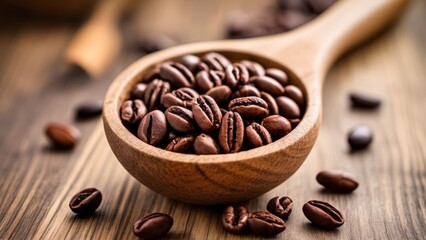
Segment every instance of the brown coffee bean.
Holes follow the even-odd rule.
[[[173,91],[169,93],[165,94],[161,100],[161,104],[166,108],[168,108],[172,106],[179,106],[187,108],[192,108],[192,106],[194,99],[198,97],[198,93],[194,90],[190,88],[180,88],[178,89]]]
[[[143,82],[147,84],[156,79],[161,79],[160,72],[160,71],[159,67],[157,67],[147,73],[144,77],[143,80]]]
[[[244,125],[243,121],[241,117],[237,112],[229,111],[223,116],[221,127],[218,135],[219,143],[225,153],[232,153],[240,151],[243,144],[244,136]]]
[[[287,75],[283,70],[275,68],[268,68],[270,69],[266,69],[265,75],[278,81],[282,86],[286,86],[287,85],[289,80]]]
[[[238,98],[231,100],[228,106],[229,110],[237,112],[243,117],[252,118],[250,119],[258,118],[262,118],[267,116],[269,112],[267,103],[262,99],[258,97],[257,97],[249,96],[251,97],[246,97]]]
[[[269,114],[272,115],[278,115],[279,113],[279,109],[277,104],[275,100],[271,95],[267,93],[262,91],[261,93],[260,91],[260,96],[268,105]]]
[[[49,123],[45,128],[45,134],[53,145],[56,147],[63,148],[70,148],[74,147],[79,140],[81,136],[81,134],[79,130],[73,126],[65,124],[57,123]]]
[[[267,209],[268,211],[284,220],[287,220],[292,211],[293,207],[293,200],[287,196],[281,197],[281,198],[277,196],[273,198],[269,201],[267,205]]]
[[[231,65],[226,68],[225,73],[224,84],[228,86],[232,89],[234,89],[239,85],[243,85],[247,83],[249,79],[249,74],[247,69],[244,65],[237,63],[232,65]]]
[[[211,89],[211,88],[222,85],[222,80],[224,76],[223,72],[210,70],[208,71],[201,71],[197,73],[196,78],[196,84],[201,93],[204,93]]]
[[[172,217],[170,215],[162,213],[152,213],[136,221],[134,225],[133,230],[134,234],[144,240],[152,240],[159,239],[165,237],[172,227],[174,222]]]
[[[205,63],[208,67],[211,70],[220,71],[224,72],[227,67],[231,65],[230,61],[227,58],[220,54],[215,52],[211,52],[206,54],[201,58],[201,61]]]
[[[349,96],[352,103],[352,106],[356,108],[373,109],[377,108],[380,106],[381,102],[381,100],[377,97],[363,93],[357,92],[351,92]]]
[[[195,101],[192,107],[194,118],[201,129],[206,132],[210,132],[220,127],[221,120],[222,118],[222,114],[219,107],[215,101],[210,96],[204,95],[200,95]]]
[[[182,57],[181,56],[180,63],[182,64],[186,67],[192,72],[194,72],[195,69],[200,62],[201,61],[199,57],[194,55],[186,55]]]
[[[281,115],[289,119],[296,119],[301,117],[301,112],[299,107],[296,102],[292,100],[292,99],[285,96],[280,96],[282,97],[278,97],[275,99],[279,108],[279,111]]]
[[[369,146],[373,139],[373,133],[371,129],[368,126],[364,125],[360,125],[351,129],[348,135],[348,142],[350,146],[352,151],[361,150],[366,148]]]
[[[100,191],[95,188],[87,188],[74,195],[71,199],[69,205],[70,209],[75,213],[79,214],[80,215],[88,215],[93,213],[98,208],[101,203],[102,199],[102,195]]]
[[[143,52],[148,53],[150,53],[158,51],[175,45],[178,44],[176,40],[166,34],[149,32],[138,37],[136,44],[138,49]]]
[[[289,85],[285,87],[284,97],[285,96],[291,99],[295,102],[296,102],[300,109],[303,109],[305,105],[305,100],[304,95],[300,88],[297,87],[293,85]]]
[[[259,124],[254,122],[246,128],[245,133],[247,139],[250,145],[254,148],[266,145],[272,142],[272,140],[271,136],[266,128]]]
[[[165,137],[167,133],[167,124],[165,116],[162,111],[157,110],[153,110],[155,111],[150,112],[144,117],[140,123],[137,133],[138,138],[147,143],[155,146],[159,144]]]
[[[138,99],[143,100],[145,91],[147,86],[147,84],[143,83],[137,83],[132,92],[132,95],[133,99]]]
[[[120,114],[122,122],[129,124],[138,124],[146,114],[147,110],[145,105],[141,100],[137,99],[135,100],[128,100],[124,102],[123,103],[121,107]]]
[[[298,119],[288,119],[288,121],[290,121],[292,129],[296,128],[300,122],[302,120]]]
[[[304,204],[303,209],[304,214],[313,224],[325,229],[334,229],[339,227],[344,224],[344,220],[343,216],[340,211],[328,203],[316,200],[311,200]]]
[[[249,77],[257,76],[261,76],[265,75],[265,69],[259,63],[247,60],[243,60],[243,61],[239,62],[246,67],[249,73]]]
[[[358,187],[358,183],[351,174],[342,171],[330,170],[328,171],[322,171],[317,174],[316,179],[316,180],[328,190],[335,192],[342,193],[349,193],[353,191]]]
[[[239,205],[241,206],[235,206],[229,205],[225,210],[222,215],[222,224],[226,231],[231,233],[234,234],[240,234],[244,232],[246,228],[249,214],[248,210],[245,206]]]
[[[274,140],[280,139],[281,138],[288,134],[292,129],[291,124],[286,118],[279,115],[272,115],[267,117],[262,120],[261,125],[266,128],[271,135]]]
[[[193,136],[186,136],[182,137],[177,137],[173,138],[171,142],[167,145],[166,150],[174,152],[184,153],[188,153],[193,144],[194,138]]]
[[[249,81],[254,84],[257,88],[274,96],[280,96],[284,94],[284,87],[276,80],[267,76],[253,76],[255,77],[251,77]]]
[[[242,97],[253,96],[260,97],[260,92],[255,86],[251,85],[244,85],[239,88],[238,89],[238,90],[233,93],[232,98],[238,98]]]
[[[284,221],[278,217],[268,212],[263,211],[259,211],[251,214],[249,216],[247,223],[250,230],[252,234],[259,235],[269,237],[276,235],[280,233],[286,229],[286,226]]]
[[[220,86],[218,86],[210,89],[206,94],[207,95],[213,98],[219,105],[227,102],[231,96],[232,92],[232,91],[228,86],[224,85]]]
[[[173,106],[168,108],[165,112],[165,116],[170,126],[176,131],[184,133],[192,132],[195,130],[195,126],[196,126],[192,111],[183,107],[177,106]]]
[[[75,115],[76,119],[80,120],[87,119],[99,116],[101,113],[102,115],[102,102],[100,101],[85,101],[87,102],[83,102],[78,105],[75,110]]]
[[[215,140],[210,136],[206,134],[199,134],[195,139],[193,145],[194,150],[196,154],[218,154],[220,153],[220,149]]]
[[[151,83],[148,84],[144,94],[144,103],[145,103],[148,110],[148,111],[152,111],[160,108],[161,106],[161,100],[164,96],[164,95],[170,91],[170,84],[167,82],[158,79],[154,79]]]
[[[165,62],[160,65],[160,74],[161,78],[169,82],[172,86],[176,88],[185,87],[193,87],[195,82],[194,76],[193,75],[191,71],[183,65],[177,62]]]

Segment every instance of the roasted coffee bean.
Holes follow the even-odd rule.
[[[211,52],[206,54],[201,58],[201,61],[205,63],[208,67],[211,70],[220,71],[224,72],[227,67],[231,65],[230,61],[227,58],[220,54],[215,52]]]
[[[260,92],[255,86],[251,85],[244,85],[237,89],[232,96],[232,98],[236,98],[252,96],[260,97]]]
[[[368,126],[363,125],[359,125],[350,130],[349,134],[348,135],[348,142],[350,146],[353,151],[358,150],[364,149],[368,147],[372,141],[373,137],[373,134],[371,130]]]
[[[232,65],[231,65],[226,68],[225,73],[224,84],[230,87],[231,89],[235,89],[238,85],[242,85],[247,83],[249,79],[249,73],[247,69],[244,65],[237,63]]]
[[[200,95],[195,101],[192,107],[193,114],[196,121],[198,125],[203,131],[210,132],[220,127],[221,120],[222,118],[222,114],[219,107],[215,101],[210,96],[204,95]]]
[[[194,150],[196,154],[218,154],[220,153],[220,149],[215,140],[210,136],[206,134],[199,134],[195,139],[193,145]]]
[[[169,82],[172,86],[176,88],[185,87],[193,87],[195,82],[194,76],[193,75],[191,71],[183,65],[177,62],[166,62],[160,65],[160,74],[161,78]]]
[[[231,100],[228,106],[229,110],[237,112],[243,117],[252,118],[250,119],[258,118],[262,118],[267,116],[269,112],[267,103],[262,99],[258,97],[257,97],[249,96],[251,97],[246,97],[238,98]]]
[[[311,200],[304,204],[303,209],[304,214],[313,224],[325,229],[334,229],[339,227],[344,224],[344,220],[343,216],[340,211],[328,203],[316,200]]]
[[[81,134],[79,130],[73,126],[65,124],[57,123],[49,123],[45,128],[45,133],[48,138],[52,144],[56,147],[63,148],[70,148],[74,147],[79,140],[81,136]]]
[[[280,139],[281,138],[288,134],[292,129],[291,124],[286,118],[279,115],[272,115],[267,117],[262,120],[261,125],[265,127],[271,135],[274,140]]]
[[[148,110],[148,111],[152,111],[157,109],[160,108],[161,99],[165,96],[164,95],[170,91],[170,84],[167,82],[158,79],[154,79],[151,83],[148,84],[144,94],[144,103],[145,103]]]
[[[80,215],[88,215],[93,213],[98,208],[101,203],[102,199],[102,195],[100,191],[95,188],[87,188],[74,195],[71,199],[69,205],[70,209],[75,213],[79,214]]]
[[[176,131],[184,133],[193,132],[195,129],[195,123],[192,111],[183,107],[177,106],[173,106],[168,108],[165,112],[165,116],[170,126]]]
[[[210,69],[208,65],[205,63],[201,61],[199,63],[195,65],[192,71],[194,74],[195,76],[198,72],[203,71],[208,71],[210,70],[217,71],[219,70]]]
[[[271,95],[267,93],[262,91],[261,93],[260,91],[260,96],[268,105],[269,114],[272,115],[278,115],[279,113],[279,109],[277,104],[275,100]]]
[[[265,75],[278,81],[282,86],[286,86],[288,84],[289,80],[287,74],[283,71],[279,69],[275,68],[269,68],[265,70]]]
[[[174,152],[184,153],[188,153],[191,148],[193,144],[194,138],[193,136],[185,136],[183,137],[177,137],[173,138],[171,142],[167,145],[166,150]]]
[[[234,234],[240,234],[244,232],[246,228],[249,214],[248,210],[245,206],[239,205],[241,206],[235,206],[229,205],[225,210],[222,215],[222,224],[226,231],[231,233]]]
[[[259,235],[269,237],[276,235],[280,233],[286,229],[286,226],[284,221],[278,217],[268,212],[263,211],[259,211],[251,214],[249,216],[247,223],[250,230],[252,234]]]
[[[159,239],[165,237],[172,227],[174,222],[172,217],[170,215],[162,213],[152,213],[136,221],[134,225],[133,230],[134,234],[144,240],[154,240]]]
[[[75,110],[75,113],[76,119],[83,120],[81,119],[86,119],[96,117],[102,114],[102,102],[100,101],[86,101],[88,102],[83,102],[78,105]]]
[[[194,90],[190,88],[180,88],[178,89],[173,91],[164,95],[164,96],[161,100],[161,104],[166,108],[168,108],[172,106],[181,106],[187,108],[192,108],[192,104],[195,98],[199,96],[197,92]]]
[[[293,85],[287,85],[285,88],[284,96],[285,96],[291,99],[295,102],[296,102],[300,109],[303,109],[305,105],[305,100],[304,95],[300,88],[297,87]]]
[[[335,192],[342,193],[349,193],[353,191],[358,187],[358,183],[351,174],[341,171],[333,171],[329,170],[331,171],[322,171],[317,174],[316,179],[316,180],[328,190]]]
[[[224,115],[218,136],[219,142],[222,148],[225,153],[232,153],[240,151],[243,144],[244,136],[244,125],[243,121],[241,117],[237,112],[229,111]]]
[[[196,84],[199,90],[203,93],[207,92],[209,90],[214,87],[222,85],[222,81],[224,77],[224,76],[223,72],[210,70],[208,71],[201,71],[197,73],[196,78]]]
[[[149,32],[151,33],[146,33],[141,36],[138,37],[136,45],[139,50],[146,53],[150,53],[154,52],[173,46],[177,44],[177,41],[171,37],[165,34],[159,33],[155,33]]]
[[[132,95],[133,99],[138,99],[142,100],[144,99],[144,95],[147,85],[148,84],[142,83],[137,83],[132,92]]]
[[[321,14],[323,12],[333,4],[337,0],[306,0],[306,1],[308,5],[312,11],[313,12],[317,14]]]
[[[141,100],[137,99],[135,100],[128,100],[123,103],[121,109],[121,119],[124,123],[133,124],[138,124],[146,114],[147,110],[145,105]]]
[[[143,82],[148,83],[149,83],[154,80],[156,79],[160,79],[161,78],[160,74],[160,70],[159,67],[157,67],[155,68],[146,74],[143,79]]]
[[[292,129],[296,128],[300,122],[302,120],[298,119],[287,119],[290,121]]]
[[[232,91],[228,86],[224,85],[220,86],[218,86],[210,89],[206,94],[207,95],[213,98],[219,105],[227,102],[231,96],[232,92]]]
[[[165,137],[167,133],[167,124],[165,116],[162,112],[158,110],[153,111],[148,113],[141,121],[137,132],[138,138],[147,143],[154,146],[159,144]]]
[[[223,116],[229,111],[223,108],[220,108],[220,110]]]
[[[247,139],[250,145],[254,148],[266,145],[272,142],[272,140],[271,136],[266,128],[259,124],[254,122],[246,128],[245,133]]]
[[[257,88],[274,96],[279,96],[283,95],[284,91],[284,87],[277,81],[274,79],[267,76],[255,76],[250,78],[250,83],[253,83]]]
[[[185,55],[180,59],[180,63],[184,65],[186,67],[192,72],[194,72],[195,69],[200,62],[201,61],[199,57],[194,55]]]
[[[352,103],[352,106],[358,108],[370,109],[374,109],[379,107],[381,103],[381,100],[378,98],[374,96],[363,94],[365,93],[354,92],[349,94],[349,96]]]
[[[249,73],[249,77],[257,76],[261,76],[265,75],[265,70],[259,63],[247,60],[243,60],[243,61],[239,62],[246,67]]]
[[[289,119],[296,119],[301,117],[301,112],[299,107],[296,102],[292,100],[292,99],[285,96],[280,96],[282,97],[278,97],[275,99],[279,108],[279,111],[281,115]]]
[[[293,200],[287,196],[281,197],[281,198],[277,196],[277,197],[272,198],[267,204],[267,209],[268,211],[284,220],[287,220],[292,211],[293,207]]]

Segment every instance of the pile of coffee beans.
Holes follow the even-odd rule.
[[[281,69],[273,68],[265,68],[259,63],[248,60],[242,60],[233,63],[223,55],[215,52],[209,52],[200,57],[193,55],[182,56],[178,61],[171,61],[163,62],[156,68],[144,76],[142,81],[133,88],[130,99],[122,103],[120,115],[124,125],[140,139],[149,144],[174,152],[202,154],[234,153],[262,146],[270,143],[287,135],[301,120],[305,106],[305,98],[301,89],[292,84],[286,72]]]

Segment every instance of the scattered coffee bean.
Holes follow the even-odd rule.
[[[286,229],[286,226],[284,221],[278,217],[268,212],[260,211],[250,214],[247,223],[250,230],[252,234],[259,235],[269,237],[276,235],[280,233]]]
[[[96,117],[102,114],[102,102],[98,101],[88,101],[86,102],[80,103],[76,108],[75,110],[75,114],[76,118],[82,120],[82,119],[86,119]]]
[[[244,232],[246,228],[249,214],[248,209],[244,206],[228,206],[225,210],[222,215],[222,224],[226,231],[227,231],[233,234],[240,234]]]
[[[266,128],[259,124],[255,122],[254,122],[246,128],[245,134],[250,145],[254,148],[266,145],[272,142],[272,139],[270,134]]]
[[[373,137],[373,134],[371,130],[368,126],[363,125],[359,125],[350,130],[349,134],[348,135],[348,142],[350,146],[353,151],[360,150],[364,149],[368,147],[372,141]]]
[[[285,96],[281,96],[281,97],[276,98],[277,106],[278,104],[280,114],[285,117],[289,119],[295,119],[300,118],[301,114],[300,108],[299,107],[296,102],[292,100],[292,99]]]
[[[334,229],[339,227],[344,224],[344,220],[343,216],[340,211],[328,203],[316,200],[311,200],[304,204],[303,208],[303,212],[306,217],[315,225],[325,229]]]
[[[161,100],[161,104],[166,108],[168,108],[172,106],[181,106],[187,108],[192,108],[192,106],[193,100],[199,96],[197,92],[194,90],[190,88],[180,88],[176,90],[174,90],[170,93],[165,94]]]
[[[210,136],[206,134],[200,134],[195,138],[193,146],[196,154],[218,154],[220,153],[220,149],[217,144],[215,140]]]
[[[230,101],[228,108],[232,111],[238,112],[241,116],[253,119],[256,118],[262,118],[267,116],[269,112],[267,103],[262,99],[258,97],[255,97],[251,96],[249,97],[243,97],[234,99]]]
[[[150,112],[144,117],[140,123],[137,133],[138,137],[143,141],[151,145],[157,145],[163,140],[167,133],[167,124],[165,116],[162,111],[157,110],[153,110],[155,111]]]
[[[124,102],[121,108],[121,119],[124,123],[135,124],[139,123],[145,115],[146,115],[147,111],[145,104],[140,100],[138,99],[134,99],[136,100],[128,100]]]
[[[261,125],[265,127],[271,135],[274,140],[276,140],[283,137],[289,133],[292,129],[291,124],[286,118],[278,115],[272,115],[267,117],[262,120]]]
[[[57,123],[49,123],[45,128],[45,133],[48,138],[52,144],[56,147],[63,148],[70,148],[74,147],[77,142],[79,141],[81,134],[79,130],[73,126],[65,124]]]
[[[220,145],[225,153],[232,153],[239,152],[243,144],[244,136],[244,125],[243,121],[241,117],[237,112],[229,111],[224,115],[218,137]]]
[[[95,188],[87,188],[74,195],[71,199],[69,206],[72,211],[80,215],[88,215],[93,213],[99,206],[102,200],[102,195],[100,191]]]
[[[206,95],[200,95],[195,101],[192,107],[193,114],[196,121],[198,125],[203,131],[210,132],[220,127],[222,116],[220,109],[214,99]]]
[[[143,83],[137,83],[132,92],[132,95],[133,99],[138,99],[143,100],[145,91],[147,86],[147,84]]]
[[[362,93],[356,92],[354,92],[349,94],[349,96],[352,103],[352,106],[358,108],[370,109],[374,109],[379,107],[381,103],[381,100],[378,98],[374,96],[368,95]]]
[[[280,198],[279,196],[273,198],[269,201],[267,205],[267,209],[268,211],[284,220],[287,220],[292,211],[293,207],[293,200],[290,198],[286,196]]]
[[[335,192],[342,193],[349,193],[355,190],[358,186],[358,182],[349,173],[341,171],[322,171],[317,174],[316,179],[316,180],[328,190]]]
[[[174,152],[184,153],[188,153],[191,148],[193,144],[194,138],[193,136],[187,136],[183,137],[172,137],[172,141],[167,145],[166,150]]]
[[[134,225],[133,230],[134,234],[144,240],[152,240],[159,239],[165,237],[172,227],[174,222],[172,217],[170,215],[162,213],[152,213],[136,221]]]
[[[231,96],[232,92],[232,91],[228,86],[224,85],[220,86],[218,86],[210,89],[206,94],[207,95],[213,98],[217,103],[218,104],[222,104],[228,101]]]

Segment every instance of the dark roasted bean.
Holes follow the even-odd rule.
[[[172,217],[170,215],[162,213],[152,213],[136,221],[134,225],[133,230],[134,234],[144,240],[152,240],[159,239],[165,237],[172,227],[174,222]]]
[[[265,70],[259,63],[247,60],[243,60],[242,62],[241,60],[241,64],[245,66],[247,69],[249,73],[249,77],[256,76],[261,76],[265,75]]]
[[[101,203],[102,199],[102,195],[100,191],[94,188],[87,188],[74,195],[71,199],[69,205],[70,209],[75,213],[79,214],[80,215],[87,215],[91,214],[98,208]]]
[[[242,119],[240,115],[236,112],[229,111],[223,116],[221,127],[218,135],[219,143],[225,153],[230,153],[239,152],[243,144],[244,136],[244,124]]]
[[[300,88],[297,87],[293,85],[289,85],[285,87],[284,97],[285,96],[286,96],[296,102],[300,109],[303,109],[305,105],[305,100],[304,95]]]
[[[267,116],[269,112],[267,103],[262,99],[258,97],[257,97],[249,96],[251,97],[246,97],[238,98],[231,100],[229,104],[229,110],[237,112],[243,117],[252,118],[252,119],[257,118],[262,118]]]
[[[133,124],[138,124],[146,114],[147,110],[145,105],[141,100],[137,99],[135,100],[128,100],[124,102],[121,108],[121,114],[120,112],[121,119],[124,123]]]
[[[286,226],[284,221],[278,217],[268,212],[263,211],[259,211],[253,213],[249,215],[249,217],[247,221],[248,226],[252,234],[259,235],[268,237],[276,235],[280,233],[286,229]]]
[[[191,71],[183,65],[177,62],[166,62],[160,65],[160,74],[161,78],[169,82],[174,88],[187,87],[193,87],[195,82],[194,76],[193,75]]]
[[[328,190],[335,192],[342,193],[349,193],[353,191],[358,187],[358,183],[351,174],[347,173],[348,172],[339,171],[333,170],[335,171],[328,170],[330,171],[322,171],[317,174],[316,179],[316,180]]]
[[[303,208],[303,212],[305,215],[313,224],[325,229],[334,229],[339,227],[344,224],[344,220],[343,216],[340,211],[328,203],[316,200],[311,200],[304,204]]]
[[[231,89],[235,89],[238,85],[242,85],[247,83],[249,79],[249,74],[247,69],[244,65],[237,63],[232,65],[231,65],[226,68],[225,73],[224,84],[230,87]]]
[[[276,140],[283,137],[289,133],[292,129],[291,124],[286,118],[278,115],[272,115],[267,117],[262,120],[261,125],[265,127],[271,135],[274,140]]]
[[[224,76],[223,72],[210,70],[208,71],[201,71],[197,73],[196,78],[196,84],[201,93],[204,93],[211,89],[211,88],[222,85],[222,81],[224,77]]]
[[[194,90],[190,88],[180,88],[178,89],[173,91],[164,95],[164,96],[161,100],[161,104],[166,108],[168,108],[172,106],[181,106],[187,108],[192,108],[192,106],[194,99],[198,97],[198,93]]]
[[[143,82],[145,83],[149,83],[154,80],[156,79],[160,79],[161,78],[160,74],[160,70],[159,67],[157,67],[155,68],[146,74],[143,79],[144,79]]]
[[[369,146],[373,139],[373,134],[371,130],[368,126],[363,125],[359,125],[350,130],[349,134],[348,135],[348,142],[350,146],[353,151],[357,150],[361,150],[366,148]]]
[[[191,148],[193,144],[194,138],[193,136],[186,136],[182,137],[177,137],[175,138],[167,145],[166,150],[175,152],[184,153],[188,153]]]
[[[289,119],[293,119],[300,118],[301,116],[301,112],[299,107],[296,102],[292,100],[292,99],[285,96],[280,96],[282,97],[278,97],[275,99],[279,108],[279,111],[281,115]]]
[[[282,86],[286,86],[288,83],[288,78],[287,74],[283,71],[279,69],[275,68],[268,68],[270,69],[266,69],[265,75],[278,81]]]
[[[199,57],[194,55],[185,55],[180,59],[180,63],[184,65],[186,67],[192,72],[194,72],[195,69],[200,62],[201,61]]]
[[[49,123],[45,128],[45,133],[48,138],[52,144],[56,147],[63,148],[70,148],[74,147],[79,140],[81,136],[81,134],[79,130],[73,126],[65,124],[57,123]]]
[[[352,106],[358,108],[370,109],[374,109],[379,107],[381,103],[381,100],[378,98],[374,96],[363,94],[365,93],[355,92],[354,92],[349,94],[349,96],[352,103]]]
[[[165,116],[162,111],[157,110],[148,113],[142,120],[140,124],[137,132],[138,138],[147,143],[151,145],[157,145],[165,138],[167,131],[167,124]]]
[[[137,83],[132,92],[132,96],[134,99],[138,99],[142,100],[144,99],[144,95],[147,85],[148,84],[142,83]]]
[[[266,145],[272,142],[272,140],[271,136],[266,128],[259,124],[254,122],[255,123],[253,123],[247,127],[245,132],[246,138],[251,146],[254,148]]]
[[[144,94],[144,103],[145,103],[148,110],[148,111],[152,111],[160,108],[161,99],[162,99],[164,95],[170,91],[170,84],[167,82],[158,79],[154,79],[151,83],[148,84]]]
[[[199,135],[195,138],[193,145],[194,150],[196,154],[218,154],[220,153],[220,149],[216,142],[212,137],[204,133]]]
[[[221,120],[222,118],[222,114],[219,107],[215,101],[210,96],[204,95],[200,95],[195,101],[192,107],[193,114],[196,121],[198,125],[203,131],[210,132],[220,127]]]
[[[284,220],[287,220],[292,211],[293,207],[293,203],[292,199],[286,196],[280,198],[279,196],[273,198],[269,201],[267,205],[267,209],[268,211]]]
[[[225,210],[222,215],[222,224],[226,231],[231,233],[234,234],[240,234],[244,232],[246,228],[249,214],[248,210],[245,206],[239,205],[241,206],[235,206],[229,205]]]
[[[222,71],[222,72],[230,65],[231,65],[230,61],[227,58],[220,54],[215,52],[211,52],[206,54],[201,58],[201,61],[205,63],[208,67],[211,70]]]
[[[231,96],[232,92],[232,91],[228,86],[224,85],[216,87],[210,89],[206,94],[207,95],[213,98],[219,105],[227,102]]]
[[[80,120],[87,119],[99,116],[101,113],[102,115],[102,102],[100,101],[85,101],[87,102],[83,102],[78,105],[75,110],[75,117]]]
[[[279,113],[279,109],[277,104],[274,98],[269,94],[265,92],[260,92],[260,96],[268,105],[269,114],[272,115],[278,115]]]
[[[255,86],[251,85],[242,85],[237,91],[236,90],[232,96],[232,98],[237,98],[242,97],[253,96],[260,97],[260,92]]]
[[[257,88],[274,96],[281,96],[284,92],[284,87],[276,80],[267,76],[255,76],[250,78],[250,83],[253,83]]]
[[[165,116],[170,126],[176,131],[184,133],[193,132],[195,129],[195,123],[192,111],[183,107],[177,106],[173,106],[168,108],[165,112]]]
[[[297,119],[288,119],[288,121],[290,121],[292,129],[296,128],[300,122],[302,120],[295,118]]]

